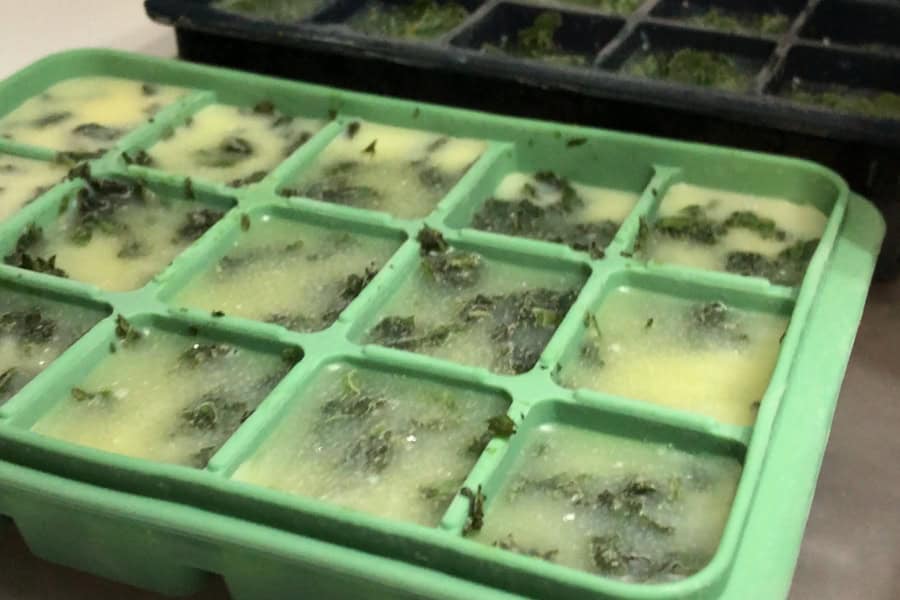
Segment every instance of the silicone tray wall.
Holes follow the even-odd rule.
[[[230,209],[224,218],[140,290],[113,294],[89,285],[0,264],[2,285],[42,291],[74,304],[108,307],[110,313],[0,409],[0,512],[19,528],[34,553],[49,559],[160,592],[179,594],[195,590],[211,574],[221,575],[236,598],[281,597],[291,589],[322,597],[447,598],[527,596],[546,598],[631,598],[742,597],[748,584],[768,598],[783,595],[789,584],[832,413],[883,231],[878,213],[832,173],[816,165],[788,159],[403,102],[221,70],[104,51],[77,51],[47,58],[0,84],[0,115],[61,79],[105,74],[195,89],[90,164],[93,175],[138,178],[177,197],[185,191],[185,178],[123,161],[123,155],[150,146],[170,128],[214,102],[250,106],[268,99],[286,114],[326,119],[329,123],[258,183],[239,188],[194,178],[192,188],[199,201]],[[496,491],[518,449],[518,437],[545,423],[561,423],[625,438],[670,443],[689,452],[709,452],[740,459],[744,471],[719,549],[705,570],[680,582],[649,586],[619,582],[476,544],[462,536],[469,500],[458,494],[436,528],[397,522],[233,481],[233,470],[271,435],[276,423],[305,400],[307,387],[331,364],[344,363],[455,388],[474,389],[506,400],[520,431],[509,440],[493,439],[465,480],[468,487]],[[96,361],[108,354],[117,316],[186,336],[191,331],[270,354],[298,347],[304,356],[202,470],[112,454],[38,435],[30,429]],[[584,314],[622,283],[690,300],[722,300],[735,306],[791,317],[772,378],[753,427],[730,426],[692,413],[558,385],[552,375],[584,332]],[[358,343],[360,331],[417,265],[416,233],[426,224],[441,231],[448,241],[510,264],[569,273],[583,283],[580,294],[532,370],[520,375],[501,375],[408,352]],[[226,243],[241,232],[244,220],[268,214],[394,241],[398,249],[382,270],[329,328],[302,334],[273,325],[180,307],[176,294],[220,256]],[[651,218],[668,187],[679,181],[782,197],[814,205],[829,215],[825,232],[800,288],[772,285],[767,280],[640,262],[630,256],[642,217]],[[381,213],[278,195],[277,190],[311,161],[349,123],[357,119],[488,140],[490,146],[430,215],[420,219],[398,219]],[[476,231],[467,227],[471,214],[506,172],[558,168],[573,179],[635,191],[641,197],[600,260],[562,246]],[[25,226],[57,215],[62,200],[81,184],[76,173],[0,225],[0,248],[9,249]],[[0,152],[52,161],[54,152],[0,139]]]
[[[899,93],[900,45],[900,8],[887,0],[773,0],[765,2],[646,0],[629,13],[615,15],[585,3],[493,0],[464,4],[471,12],[456,28],[431,40],[401,40],[357,32],[346,24],[370,5],[360,0],[328,0],[303,20],[276,23],[229,14],[210,7],[210,0],[146,0],[147,13],[157,21],[175,25],[180,56],[188,59],[349,88],[502,113],[577,123],[696,141],[730,145],[810,159],[837,170],[857,190],[874,200],[888,217],[889,231],[881,271],[887,276],[900,269],[900,184],[895,175],[900,166],[900,119],[879,119],[791,101],[783,96],[797,78],[819,86],[837,85],[855,89]],[[653,46],[721,51],[739,61],[755,76],[751,86],[739,93],[628,76],[619,71],[626,59],[648,42]],[[481,51],[483,43],[495,43],[526,25],[542,10],[560,11],[564,19],[555,39],[561,49],[583,55],[586,66],[571,68]],[[790,18],[784,34],[727,33],[685,20],[710,8],[735,9],[746,16],[778,12]]]

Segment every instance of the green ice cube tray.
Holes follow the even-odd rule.
[[[144,148],[201,107],[215,102],[251,106],[265,98],[287,113],[332,121],[261,181],[241,189],[194,179],[193,191],[201,201],[233,207],[222,220],[138,291],[111,293],[74,281],[0,264],[2,287],[54,298],[66,304],[107,308],[106,316],[0,409],[0,522],[17,527],[34,553],[49,560],[166,594],[190,594],[214,574],[223,577],[234,598],[320,597],[411,598],[775,598],[787,595],[833,412],[883,234],[884,222],[869,202],[850,192],[841,177],[815,164],[776,156],[486,114],[372,96],[231,71],[104,50],[80,50],[49,56],[0,83],[0,116],[59,80],[90,75],[107,75],[188,87],[193,91],[89,164],[95,176],[131,176],[176,196],[185,192],[184,178],[123,161],[122,153]],[[484,546],[461,535],[470,500],[458,494],[436,528],[398,522],[230,480],[233,470],[265,440],[314,375],[335,360],[506,395],[519,432],[509,439],[493,439],[465,480],[468,487],[482,486],[489,503],[517,449],[516,437],[546,423],[565,423],[622,437],[670,443],[686,450],[731,455],[742,462],[743,473],[720,545],[711,563],[699,573],[677,582],[649,585],[622,582]],[[151,462],[92,449],[35,434],[29,428],[60,401],[79,376],[108,354],[117,316],[178,331],[197,328],[205,334],[273,351],[296,345],[305,356],[203,469]],[[585,312],[597,306],[607,292],[623,284],[690,299],[711,301],[791,316],[774,372],[753,427],[726,426],[704,416],[584,390],[570,391],[555,382],[554,371],[583,333]],[[427,223],[453,243],[512,263],[584,274],[584,287],[533,369],[522,375],[499,375],[409,352],[359,343],[360,333],[418,261],[416,234]],[[298,220],[398,239],[399,250],[332,326],[315,333],[298,333],[273,325],[177,307],[171,298],[240,232],[243,214],[288,213]],[[651,218],[667,188],[677,181],[783,198],[820,207],[830,218],[801,287],[774,286],[768,280],[638,261],[631,254],[641,218]],[[489,148],[427,218],[415,220],[276,194],[280,184],[307,165],[346,124],[357,119],[489,140]],[[601,259],[555,244],[467,229],[469,218],[507,172],[552,169],[577,181],[639,192],[640,199]],[[27,224],[49,222],[81,182],[77,177],[61,182],[0,225],[0,250],[8,253]],[[54,161],[55,152],[0,138],[0,152]]]

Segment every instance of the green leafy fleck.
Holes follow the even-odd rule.
[[[206,208],[189,211],[185,216],[184,221],[177,231],[172,242],[181,243],[193,241],[199,238],[222,218],[224,214],[222,211]]]
[[[412,0],[411,2],[398,4],[378,3],[369,6],[348,22],[351,28],[370,35],[374,34],[406,39],[422,39],[433,38],[451,30],[461,23],[469,14],[467,9],[462,5],[452,1],[439,3],[435,0]]]
[[[534,174],[537,184],[558,197],[556,202],[536,204],[539,195],[538,189],[530,183],[525,183],[516,200],[501,200],[490,197],[472,219],[472,227],[481,230],[565,244],[576,250],[587,252],[595,259],[602,258],[608,245],[616,234],[620,223],[609,220],[581,223],[572,221],[578,218],[577,211],[584,207],[584,201],[568,180],[548,171]]]
[[[482,487],[480,483],[475,491],[468,487],[464,487],[460,490],[460,494],[469,500],[468,512],[466,522],[463,529],[463,535],[467,535],[472,532],[481,530],[484,523],[484,505],[486,498],[482,491]]]
[[[31,252],[43,243],[43,229],[31,222],[18,239],[12,253],[4,257],[4,262],[9,265],[41,273],[62,277],[68,276],[66,271],[56,266],[56,255],[44,258]]]
[[[138,150],[132,153],[124,152],[121,155],[124,162],[129,165],[134,164],[141,166],[152,166],[154,162],[152,157],[144,150]]]
[[[376,428],[364,434],[348,447],[346,455],[346,463],[370,472],[381,472],[388,466],[393,458],[396,439],[392,431],[385,429]]]
[[[193,369],[203,365],[219,361],[225,358],[234,356],[238,354],[238,349],[232,345],[221,343],[193,343],[191,347],[180,354],[178,358],[179,364]]]
[[[120,314],[116,315],[115,336],[124,344],[131,343],[141,339],[142,333],[129,322],[125,317]]]
[[[555,39],[557,31],[562,27],[563,18],[561,13],[554,11],[544,11],[537,16],[531,25],[520,30],[516,33],[515,38],[503,37],[498,44],[485,43],[481,50],[491,53],[503,53],[531,60],[537,60],[563,66],[583,66],[587,64],[587,59],[580,54],[568,52],[560,48]]]
[[[70,389],[70,394],[73,400],[80,403],[95,405],[105,406],[115,401],[115,396],[113,392],[107,388],[92,392],[79,387],[74,387]]]
[[[116,140],[124,134],[123,130],[91,122],[78,125],[71,132],[76,135],[89,138],[96,141],[107,142],[111,142]]]
[[[688,84],[734,91],[746,89],[751,81],[749,74],[743,71],[732,57],[726,54],[687,48],[683,48],[674,52],[654,51],[627,62],[624,67],[624,72],[631,75],[654,79],[663,79]]]
[[[11,367],[0,373],[0,394],[4,395],[13,387],[12,383],[19,372],[16,367]]]
[[[213,168],[230,168],[247,159],[254,154],[253,145],[247,140],[239,136],[227,136],[221,140],[217,146],[210,148],[203,148],[196,150],[193,154],[194,161],[201,166]]]
[[[61,111],[57,112],[52,112],[31,121],[29,124],[32,128],[41,129],[60,123],[72,117],[73,113],[66,111]]]
[[[747,34],[780,35],[786,32],[790,26],[790,18],[786,15],[778,12],[759,14],[740,14],[722,10],[715,6],[703,13],[686,19],[687,23],[708,27],[730,33]]]

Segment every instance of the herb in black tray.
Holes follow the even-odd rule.
[[[509,201],[489,198],[473,218],[472,225],[475,229],[565,244],[574,249],[587,252],[594,258],[602,258],[606,247],[615,235],[621,224],[610,220],[584,223],[572,223],[578,211],[583,208],[584,202],[572,185],[565,179],[551,172],[540,172],[534,175],[536,182],[558,196],[558,200],[550,204],[538,203],[539,192],[532,183],[527,183],[522,187],[518,199]]]
[[[487,43],[482,46],[483,50],[490,53],[499,52],[527,59],[538,60],[558,65],[571,66],[582,66],[587,64],[587,59],[582,55],[564,51],[558,44],[555,39],[556,32],[562,27],[563,17],[559,12],[551,11],[546,11],[539,14],[531,25],[516,32],[515,38],[503,37],[497,45]]]

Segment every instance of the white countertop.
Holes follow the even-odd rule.
[[[155,24],[147,18],[141,0],[0,0],[0,79],[5,77],[46,55],[63,50],[82,47],[98,47],[113,48],[160,56],[174,57],[176,53],[172,29]]]

